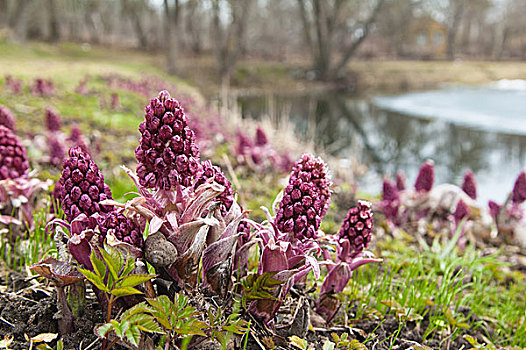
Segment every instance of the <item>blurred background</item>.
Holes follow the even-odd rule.
[[[208,103],[218,103],[229,110],[236,110],[245,118],[268,120],[275,125],[291,122],[297,135],[319,152],[337,156],[343,166],[355,159],[368,167],[368,173],[360,179],[361,190],[378,193],[382,177],[403,171],[413,179],[421,162],[428,158],[434,159],[439,182],[460,183],[465,170],[472,169],[476,173],[481,198],[503,200],[526,161],[526,79],[526,0],[155,0],[0,0],[0,57],[18,49],[20,44],[47,51],[36,43],[52,44],[58,54],[68,56],[73,61],[87,57],[91,60],[106,59],[129,61],[129,67],[137,65],[138,53],[152,64],[198,88]],[[12,61],[3,61],[0,73],[9,75]],[[39,73],[46,74],[46,67],[39,67]]]

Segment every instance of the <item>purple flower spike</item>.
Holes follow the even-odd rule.
[[[501,205],[492,200],[491,199],[488,203],[489,210],[491,215],[496,222],[501,208]]]
[[[16,120],[14,116],[10,110],[6,107],[2,105],[0,105],[0,125],[2,125],[11,130],[14,132],[16,130],[15,126],[15,122]]]
[[[118,210],[114,210],[101,217],[99,225],[102,234],[100,238],[102,244],[107,233],[111,230],[116,238],[121,241],[130,244],[139,248],[143,247],[144,242],[141,228],[132,220],[125,216],[122,209]]]
[[[384,201],[391,202],[398,201],[400,198],[397,187],[396,187],[386,178],[385,177],[383,181],[383,185],[382,200]]]
[[[526,198],[526,172],[523,170],[516,179],[512,193],[512,202],[518,204],[522,203]]]
[[[259,126],[258,126],[256,130],[256,139],[255,139],[257,147],[258,146],[264,146],[268,144],[269,142],[266,134],[263,129]]]
[[[399,192],[400,191],[404,191],[406,188],[406,180],[405,176],[403,172],[399,171],[396,175],[396,186]]]
[[[62,142],[53,134],[48,139],[48,144],[50,161],[54,166],[59,167],[60,167],[63,161],[66,154],[66,151]]]
[[[342,251],[340,254],[342,260],[347,260],[347,255],[352,257],[357,255],[367,248],[370,241],[373,224],[373,213],[371,209],[371,203],[360,199],[357,206],[350,209],[347,214],[342,224],[339,235],[339,240],[348,240],[350,244],[349,245],[348,252]]]
[[[465,172],[464,179],[462,186],[462,190],[469,196],[476,201],[477,195],[476,183],[475,180],[474,175],[472,171],[469,170]]]
[[[69,142],[74,146],[72,147],[80,147],[81,150],[85,153],[89,154],[91,153],[89,148],[84,139],[83,136],[82,132],[80,128],[77,124],[74,124],[71,129],[70,135],[67,140]]]
[[[62,204],[67,221],[72,222],[78,215],[83,214],[89,216],[95,213],[107,212],[113,208],[107,209],[99,204],[103,200],[112,198],[110,188],[105,184],[103,176],[96,164],[91,159],[89,155],[85,153],[78,147],[69,150],[69,157],[64,160],[62,174],[59,183],[62,188],[59,200]]]
[[[422,164],[419,170],[415,184],[415,190],[418,192],[428,192],[432,189],[434,181],[434,163],[432,160],[428,160]]]
[[[140,124],[139,130],[141,134],[140,144],[135,151],[136,157],[138,162],[137,173],[141,185],[148,188],[157,188],[168,190],[179,185],[189,187],[199,170],[199,151],[195,141],[194,131],[188,127],[186,116],[183,109],[177,100],[171,98],[167,91],[163,89],[156,98],[152,99],[146,110],[145,121]]]
[[[47,108],[46,109],[46,127],[48,131],[52,132],[56,132],[60,131],[62,124],[62,122],[59,114],[58,111],[53,108],[49,107]]]
[[[208,160],[201,163],[202,168],[202,172],[200,176],[196,179],[194,186],[196,188],[205,183],[208,179],[213,178],[215,182],[221,185],[225,188],[224,192],[220,194],[217,198],[222,205],[222,212],[224,216],[231,207],[234,201],[233,194],[233,190],[230,182],[228,179],[218,166],[215,166]]]
[[[29,163],[26,150],[11,130],[0,124],[0,180],[11,179],[15,179],[24,176],[27,172],[29,168]]]
[[[317,233],[321,222],[329,206],[331,193],[330,188],[332,184],[325,164],[320,158],[316,158],[310,154],[305,154],[295,163],[282,199],[279,205],[279,210],[276,215],[275,223],[279,230],[284,233],[291,233],[298,239],[309,238],[313,239],[317,237]]]
[[[470,216],[470,211],[468,206],[461,198],[458,203],[453,216],[454,216],[455,224],[458,226],[461,220]]]

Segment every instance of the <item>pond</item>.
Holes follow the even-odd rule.
[[[482,87],[451,87],[432,91],[392,96],[377,96],[365,99],[356,99],[334,93],[321,95],[239,97],[238,103],[243,116],[259,119],[266,115],[272,115],[275,121],[290,120],[299,136],[304,139],[314,140],[316,147],[341,158],[355,157],[368,166],[368,173],[359,180],[359,189],[374,194],[381,193],[381,182],[384,175],[394,176],[397,171],[404,171],[408,179],[408,184],[413,181],[421,163],[429,157],[435,161],[436,183],[461,183],[465,171],[470,168],[475,174],[478,186],[479,200],[483,204],[490,199],[503,201],[512,188],[516,177],[526,163],[526,81],[512,81],[501,81]]]

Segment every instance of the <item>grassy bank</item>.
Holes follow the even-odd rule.
[[[379,209],[375,214],[375,228],[372,249],[375,255],[384,259],[382,263],[365,266],[352,275],[352,280],[338,297],[342,311],[330,326],[312,318],[308,335],[313,342],[294,348],[310,349],[313,343],[319,348],[330,339],[334,340],[333,349],[357,348],[362,342],[367,348],[386,349],[404,348],[427,349],[421,343],[436,349],[469,348],[469,343],[495,343],[496,347],[509,346],[526,346],[526,329],[524,292],[526,264],[526,252],[517,247],[501,246],[500,250],[478,240],[461,249],[452,236],[450,231],[437,231],[430,223],[419,232],[414,226],[406,231],[391,229]],[[38,164],[44,152],[36,145],[37,136],[44,137],[44,109],[53,105],[62,115],[64,133],[76,122],[94,145],[101,147],[94,157],[109,183],[115,198],[121,199],[124,193],[133,190],[131,182],[119,168],[119,164],[135,164],[134,149],[138,143],[137,125],[144,119],[144,106],[155,93],[142,94],[110,83],[104,77],[110,74],[141,80],[144,72],[174,86],[173,96],[192,95],[198,102],[194,104],[201,108],[204,100],[197,89],[185,82],[194,82],[198,87],[206,85],[210,95],[218,90],[211,57],[192,61],[188,56],[181,59],[181,78],[166,77],[161,70],[162,57],[145,55],[137,52],[85,47],[67,44],[55,46],[32,44],[24,47],[0,43],[0,103],[10,108],[17,117],[18,134],[24,139],[32,162]],[[503,78],[518,78],[523,64],[464,63],[451,70],[446,62],[354,62],[350,66],[364,82],[364,89],[372,93],[400,91],[403,80],[407,89],[418,89],[442,83],[481,83]],[[284,174],[272,169],[258,171],[246,164],[235,167],[222,166],[227,176],[231,179],[244,207],[253,210],[249,217],[259,222],[266,219],[259,206],[271,207],[273,198],[284,185]],[[276,63],[245,61],[240,64],[233,81],[236,88],[258,91],[292,91],[303,92],[324,87],[320,84],[294,79],[294,67]],[[49,210],[46,206],[40,216],[39,227],[29,239],[14,243],[1,236],[2,242],[11,249],[6,268],[26,272],[26,265],[36,261],[54,247],[44,230],[46,216]],[[331,206],[321,228],[328,234],[337,234],[342,220],[348,209],[357,199],[351,183],[334,187]],[[236,138],[217,140],[220,129],[201,151],[202,158],[220,162],[229,157],[234,161],[233,145]],[[298,292],[314,306],[323,277],[317,280],[309,275],[305,288],[295,289],[282,309],[288,317]],[[30,86],[36,77],[52,78],[56,89],[51,96],[40,96],[31,92]],[[24,89],[16,95],[4,88],[4,74],[10,74],[24,81]],[[76,91],[76,86],[89,74],[88,92],[81,94]],[[41,176],[58,178],[59,168],[49,169],[43,166]],[[11,324],[0,322],[0,335],[12,334]],[[338,342],[331,333],[347,336],[359,343],[347,344],[339,338]],[[258,253],[253,253],[250,259],[250,271],[257,271]],[[120,104],[110,108],[107,103],[113,94],[119,94]],[[212,129],[215,119],[206,119],[203,127]],[[23,342],[25,329],[16,334],[16,342]],[[251,326],[259,331],[260,325],[255,321]],[[54,303],[54,297],[49,294],[48,303]],[[322,266],[322,275],[327,273],[326,267]],[[235,124],[231,114],[228,123]],[[23,321],[10,319],[13,324]]]

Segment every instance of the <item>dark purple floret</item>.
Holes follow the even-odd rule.
[[[95,163],[93,162],[88,154],[83,152],[79,147],[69,149],[69,157],[64,160],[62,175],[59,181],[62,188],[60,200],[67,220],[70,222],[80,214],[83,213],[89,216],[95,213],[105,213],[113,210],[112,206],[108,208],[99,204],[103,200],[112,198],[110,189],[104,181],[104,177]]]
[[[196,188],[204,183],[209,179],[213,178],[215,182],[221,185],[225,188],[224,192],[220,194],[217,198],[222,204],[222,211],[225,215],[231,207],[234,200],[233,195],[233,190],[230,182],[228,179],[219,167],[212,164],[210,160],[201,162],[202,171],[196,180],[194,187]]]
[[[62,124],[62,122],[59,114],[58,111],[53,108],[49,107],[47,108],[46,109],[46,127],[48,131],[52,132],[56,132],[60,131]]]
[[[195,142],[195,136],[193,130],[188,127],[186,116],[183,109],[177,100],[171,98],[168,92],[163,89],[157,98],[152,99],[146,110],[145,121],[140,124],[139,129],[141,135],[140,144],[135,151],[138,163],[137,172],[141,185],[150,188],[158,188],[167,190],[178,185],[190,186],[200,167],[198,147]]]
[[[11,130],[0,124],[0,180],[11,179],[15,179],[23,176],[26,174],[30,167],[28,159],[27,152],[25,148]]]
[[[516,179],[512,193],[512,202],[519,204],[526,200],[526,172],[523,170]]]
[[[406,180],[405,176],[403,172],[399,171],[396,175],[396,186],[398,191],[404,191],[406,188]]]
[[[50,161],[54,166],[59,167],[60,167],[63,161],[66,154],[66,152],[65,148],[63,144],[56,136],[52,135],[48,138],[48,147],[49,151]]]
[[[319,227],[330,203],[330,197],[331,193],[330,188],[332,184],[325,164],[320,158],[316,158],[310,154],[304,154],[295,164],[290,176],[288,185],[285,189],[283,197],[279,205],[279,209],[275,219],[275,223],[280,231],[286,233],[292,233],[296,239],[311,238],[316,238]]]
[[[80,147],[80,148],[84,153],[91,154],[90,149],[88,145],[86,143],[83,137],[82,131],[81,130],[77,124],[74,124],[71,128],[70,135],[67,139],[68,142],[75,147]]]
[[[463,218],[465,218],[469,217],[470,213],[470,211],[468,206],[461,198],[458,203],[453,216],[454,216],[455,224],[458,225]]]
[[[135,222],[124,215],[122,210],[113,210],[102,216],[99,225],[102,234],[100,237],[101,242],[103,242],[108,231],[112,230],[116,238],[123,242],[142,248],[144,242],[142,232],[140,228]]]
[[[383,183],[382,201],[383,200],[389,202],[399,201],[400,197],[398,191],[398,189],[386,178],[384,178]]]
[[[470,197],[475,200],[476,200],[477,196],[477,191],[476,184],[473,172],[469,170],[465,173],[462,186],[462,190]]]
[[[492,200],[491,199],[488,203],[489,210],[491,215],[496,222],[501,208],[501,205]]]
[[[266,134],[263,129],[259,126],[258,126],[256,130],[256,139],[255,137],[256,145],[259,146],[264,146],[268,144],[268,139]]]
[[[368,245],[371,239],[371,234],[373,226],[373,213],[371,207],[371,203],[359,199],[357,206],[350,209],[347,214],[342,224],[339,235],[340,240],[345,239],[349,241],[350,245],[349,252],[355,255],[361,252],[368,247]]]
[[[434,163],[432,160],[428,160],[422,164],[419,170],[415,184],[415,190],[418,192],[428,192],[432,189],[434,181]]]
[[[10,109],[2,105],[0,105],[0,125],[2,125],[11,130],[14,132],[16,130],[15,123],[16,125],[16,120]]]

